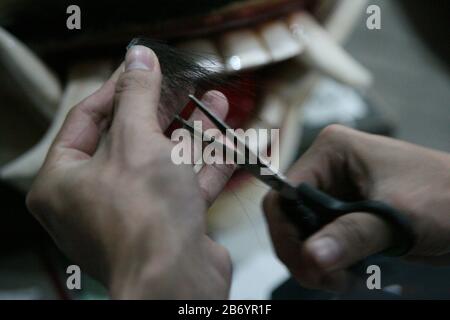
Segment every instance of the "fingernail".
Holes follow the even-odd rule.
[[[219,91],[213,90],[214,91],[209,91],[202,97],[202,101],[207,104],[212,103],[216,100],[214,99],[218,99],[220,98],[225,99],[225,95]]]
[[[125,60],[125,71],[140,69],[138,70],[146,70],[151,71],[153,68],[155,59],[155,55],[153,51],[145,46],[139,45],[135,45],[130,48],[127,52]]]
[[[339,243],[334,239],[330,237],[323,237],[325,238],[320,238],[314,241],[310,244],[309,249],[311,253],[314,257],[316,262],[322,267],[327,270],[332,269],[334,265],[338,262],[340,258],[342,253],[342,249]]]
[[[203,95],[202,100],[203,103],[209,104],[213,101],[214,97],[213,97],[211,92],[207,92],[207,93]]]

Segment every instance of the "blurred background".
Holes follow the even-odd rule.
[[[420,1],[392,1],[370,1],[381,6],[383,15],[382,30],[375,32],[369,31],[362,25],[354,31],[346,46],[353,55],[373,72],[375,80],[374,84],[375,90],[381,94],[386,103],[387,110],[396,122],[395,137],[433,148],[450,152],[450,93],[449,80],[450,58],[450,44],[446,39],[450,36],[449,13],[449,4],[442,1],[430,1],[427,5]]]
[[[82,290],[68,290],[66,268],[72,263],[66,260],[24,206],[24,196],[45,155],[48,145],[68,110],[100,85],[119,62],[130,39],[138,35],[157,37],[175,46],[201,54],[200,64],[226,74],[240,85],[221,88],[231,100],[231,112],[227,121],[237,127],[277,128],[281,129],[280,166],[285,168],[308,147],[319,131],[328,124],[339,123],[369,132],[391,136],[450,153],[450,84],[449,1],[390,0],[224,1],[213,4],[203,1],[193,2],[189,10],[180,10],[180,2],[176,1],[159,13],[165,19],[149,25],[142,17],[126,16],[117,31],[100,26],[90,27],[89,22],[105,19],[112,23],[120,18],[119,9],[99,15],[91,14],[99,8],[81,6],[82,31],[60,31],[53,26],[59,23],[65,26],[67,4],[47,1],[40,11],[28,1],[0,1],[0,127],[0,194],[2,219],[0,225],[0,299],[108,299],[107,290],[86,275],[82,274]],[[377,258],[375,262],[382,266],[384,291],[374,293],[359,289],[344,295],[306,290],[295,284],[273,254],[258,202],[267,189],[239,172],[210,211],[210,234],[230,250],[235,269],[231,298],[252,299],[381,299],[450,299],[450,267],[434,267],[411,264],[392,259]],[[381,30],[369,30],[366,25],[368,5],[381,7]],[[178,33],[180,25],[189,26],[189,32]],[[255,142],[257,148],[268,148],[267,142]]]

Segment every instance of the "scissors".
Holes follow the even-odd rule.
[[[297,228],[303,241],[337,218],[344,215],[357,212],[363,212],[373,214],[387,221],[393,229],[394,245],[383,253],[390,256],[403,256],[413,247],[415,239],[411,223],[406,215],[402,214],[394,208],[382,202],[369,200],[353,202],[345,202],[335,198],[305,183],[295,186],[285,177],[276,171],[264,160],[249,148],[231,129],[227,124],[216,116],[198,99],[193,95],[188,96],[194,103],[208,118],[224,136],[233,137],[235,147],[232,151],[236,155],[237,150],[244,150],[245,162],[238,165],[243,169],[279,193],[280,199],[280,206],[282,211]],[[193,135],[198,134],[208,143],[220,143],[213,137],[208,137],[185,120],[176,115],[177,120]],[[257,161],[248,161],[251,157]],[[223,148],[230,148],[223,143]]]

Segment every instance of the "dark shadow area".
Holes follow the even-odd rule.
[[[401,6],[405,11],[418,36],[422,37],[426,45],[437,55],[444,61],[447,67],[448,71],[450,71],[450,1],[446,0],[435,0],[431,1],[415,0],[400,0],[399,2]]]
[[[2,222],[0,225],[0,251],[2,255],[25,248],[40,247],[52,242],[50,238],[45,231],[36,220],[28,211],[25,205],[25,196],[11,187],[0,181],[0,198],[2,202],[2,208],[1,212],[2,216]]]

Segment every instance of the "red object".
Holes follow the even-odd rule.
[[[225,120],[228,125],[233,128],[244,128],[245,126],[255,113],[257,106],[256,78],[255,73],[242,73],[238,78],[231,80],[229,84],[223,87],[215,88],[214,89],[218,90],[224,94],[228,98],[229,104],[229,111]],[[188,119],[196,106],[190,101],[180,113],[180,116],[185,119]],[[175,120],[166,132],[169,137],[173,130],[181,127]]]
[[[255,115],[258,103],[257,98],[258,95],[257,76],[254,72],[241,73],[238,78],[231,80],[229,85],[215,89],[220,91],[228,98],[229,104],[229,111],[225,120],[228,125],[233,128],[244,128],[254,115]],[[239,170],[236,171],[226,188],[229,189],[233,189],[241,183],[250,177],[248,173]],[[180,113],[181,118],[188,119],[196,106],[190,101]],[[173,130],[182,127],[175,120],[165,133],[170,137]]]

